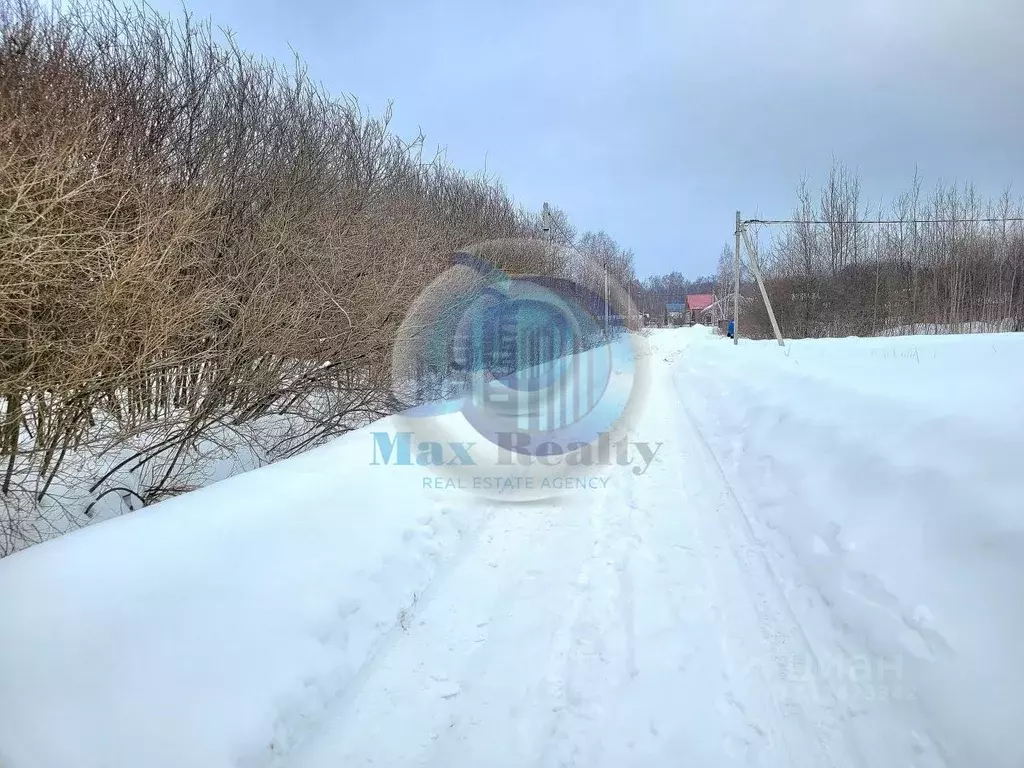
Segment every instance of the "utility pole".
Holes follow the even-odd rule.
[[[777,341],[780,346],[784,346],[784,341],[768,295],[760,268],[757,252],[753,244],[745,227],[744,228],[742,234],[748,253],[752,270],[756,279],[761,294]]]
[[[734,265],[734,269],[733,336],[734,345],[738,345],[739,329],[739,307],[741,256],[740,258],[742,221],[740,211],[736,211]]]
[[[544,201],[542,211],[542,229],[546,245],[547,255],[549,262],[548,267],[551,274],[554,274],[554,256],[553,249],[551,245],[552,238],[551,225],[551,216],[549,204]]]
[[[605,329],[605,336],[608,337],[609,327],[609,306],[608,302],[609,298],[608,293],[608,271],[607,256],[606,258],[604,268],[604,299]]]

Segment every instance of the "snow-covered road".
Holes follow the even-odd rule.
[[[1016,768],[1023,764],[1024,670],[1024,473],[1013,470],[1022,448],[1024,341],[1021,336],[805,341],[783,351],[768,343],[733,346],[704,330],[656,332],[651,338],[650,392],[631,439],[664,444],[644,475],[613,466],[594,487],[547,502],[497,504],[460,492],[425,492],[420,478],[395,467],[367,467],[372,440],[359,432],[307,454],[0,560],[0,764],[5,768],[209,766],[218,768],[481,767],[855,766],[861,768]]]
[[[288,764],[308,768],[367,765],[435,766],[439,768],[599,766],[919,766],[943,764],[914,720],[915,709],[898,713],[883,700],[868,713],[854,690],[857,664],[875,666],[861,675],[862,688],[888,686],[900,697],[898,669],[886,660],[853,655],[830,640],[814,645],[793,610],[742,505],[687,407],[684,356],[687,336],[665,337],[652,348],[652,390],[635,439],[666,443],[647,475],[612,472],[606,491],[583,493],[567,502],[492,508],[466,548],[403,619],[399,628],[322,722],[318,732]],[[852,721],[870,716],[873,729]]]

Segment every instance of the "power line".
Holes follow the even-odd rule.
[[[549,222],[554,225],[565,240],[565,245],[567,245],[575,251],[581,257],[586,258],[585,254],[580,250],[562,228],[558,221],[552,215],[549,220]]]
[[[1024,222],[1024,217],[1012,217],[1008,218],[943,219],[882,219],[868,220],[864,219],[848,220],[815,220],[805,219],[775,220],[753,219],[744,220],[741,224],[762,224],[766,225],[781,224],[845,225],[868,224],[931,224],[984,223],[1001,223]]]
[[[604,288],[605,332],[608,333],[609,317],[609,296],[608,275],[609,267],[607,254],[603,265],[604,279]],[[577,247],[573,239],[569,238],[558,222],[553,217],[549,217],[550,222],[553,223],[565,240],[567,245],[571,248],[582,258],[586,260],[587,256]],[[631,293],[627,288],[627,295],[631,304]],[[630,320],[627,313],[626,321],[627,325]]]

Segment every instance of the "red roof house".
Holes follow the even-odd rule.
[[[710,307],[715,301],[715,296],[712,294],[690,294],[686,296],[686,321],[691,324],[697,322],[699,314]]]
[[[686,296],[686,301],[687,309],[693,312],[698,312],[706,309],[714,303],[715,299],[714,294],[691,294]]]

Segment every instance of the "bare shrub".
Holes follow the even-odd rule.
[[[816,203],[806,184],[801,186],[793,224],[771,231],[771,241],[762,256],[773,306],[785,334],[794,337],[869,335],[944,331],[950,333],[984,330],[1024,330],[1024,221],[1024,206],[1007,192],[997,200],[983,200],[972,186],[939,185],[927,196],[918,177],[888,208],[873,212],[860,207],[860,184],[850,171],[836,164]],[[764,308],[755,301],[743,329],[755,336],[768,338],[772,331]],[[886,223],[869,223],[878,218]]]
[[[295,453],[390,411],[391,351],[403,315],[423,286],[450,266],[452,253],[468,244],[540,234],[539,215],[518,209],[499,183],[455,171],[439,157],[424,159],[422,137],[406,143],[390,132],[390,112],[370,116],[352,99],[334,97],[314,82],[299,59],[285,67],[247,54],[229,37],[186,15],[174,21],[143,7],[74,3],[58,10],[23,0],[0,0],[0,499],[0,555],[80,523],[102,503],[120,495],[129,509],[199,483],[193,464],[210,446],[230,447],[256,439],[246,426],[263,419],[285,427],[253,450],[266,461]],[[568,258],[547,259],[545,250],[519,253],[511,269],[550,273],[569,270]],[[558,212],[562,243],[571,246],[576,233]]]

